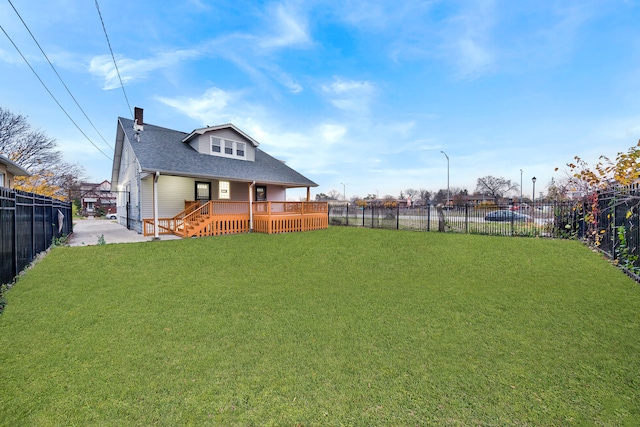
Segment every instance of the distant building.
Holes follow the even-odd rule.
[[[105,179],[102,183],[82,183],[80,187],[81,199],[81,204],[82,214],[87,215],[116,213],[116,194],[111,192],[111,182]]]

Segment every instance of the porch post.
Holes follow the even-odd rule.
[[[153,184],[153,195],[154,217],[154,239],[158,239],[159,237],[158,211],[158,181],[160,174],[157,170],[154,175]]]
[[[252,205],[253,197],[253,193],[252,189],[256,182],[252,181],[249,185],[249,214],[250,218],[249,227],[249,231],[252,232],[253,230],[253,212]]]
[[[310,202],[310,187],[307,187],[307,195],[306,199],[308,199],[305,201]]]

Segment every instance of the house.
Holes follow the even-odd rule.
[[[311,187],[317,187],[315,183],[260,149],[257,141],[232,124],[227,124],[196,129],[188,133],[144,123],[142,109],[135,107],[134,120],[119,117],[117,125],[117,132],[111,182],[113,191],[117,193],[117,206],[118,222],[147,235],[176,234],[184,237],[238,233],[253,231],[268,233],[328,228],[327,203],[309,201]],[[307,202],[286,202],[287,188],[307,188]]]
[[[111,184],[107,179],[100,183],[83,183],[80,185],[81,201],[81,207],[83,214],[88,215],[98,214],[99,215],[112,213],[116,213],[116,194],[111,192]]]
[[[6,157],[0,154],[0,188],[4,187],[11,189],[14,187],[14,176],[31,176],[31,174],[26,170]]]

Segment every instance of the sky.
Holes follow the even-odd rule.
[[[57,140],[66,161],[82,165],[91,181],[110,180],[118,116],[131,118],[133,107],[144,108],[144,122],[186,132],[216,124],[233,123],[260,143],[260,147],[318,184],[311,195],[333,191],[347,196],[398,196],[407,189],[476,189],[477,179],[489,175],[513,180],[529,198],[536,178],[536,192],[545,191],[551,180],[567,178],[567,163],[579,156],[593,165],[602,154],[613,158],[636,144],[640,137],[640,1],[628,0],[506,0],[426,1],[358,0],[324,1],[166,0],[109,1],[51,0],[35,3],[31,0],[0,0],[0,106],[27,118],[31,125]],[[307,193],[296,189],[287,193],[290,198]],[[118,74],[108,45],[114,53]]]

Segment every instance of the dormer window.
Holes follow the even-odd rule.
[[[244,159],[245,157],[246,144],[242,142],[235,141],[226,139],[222,139],[211,135],[211,153],[209,154],[225,157],[240,158]]]

